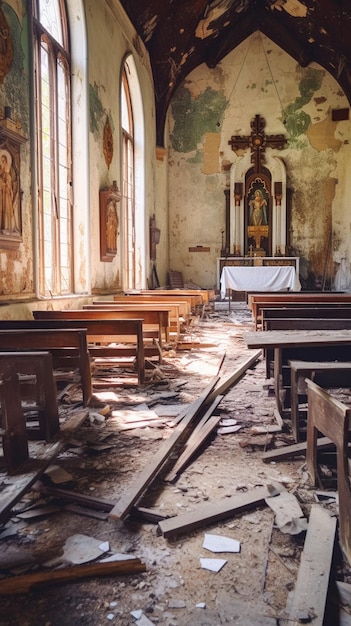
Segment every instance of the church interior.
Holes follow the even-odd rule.
[[[223,412],[236,423],[247,412],[245,429],[254,428],[257,441],[216,436],[204,458],[199,457],[201,480],[187,473],[179,486],[167,484],[164,519],[137,504],[142,488],[128,506],[109,476],[104,512],[112,531],[97,532],[97,518],[81,527],[104,538],[113,537],[131,553],[137,546],[146,562],[160,563],[160,576],[139,578],[138,567],[98,581],[91,586],[53,587],[42,595],[26,595],[21,608],[1,586],[8,573],[0,562],[0,624],[20,623],[74,626],[105,623],[171,626],[212,626],[229,623],[241,626],[266,626],[306,623],[348,626],[351,622],[351,486],[340,487],[340,475],[346,476],[348,438],[346,425],[337,467],[338,515],[334,498],[315,516],[306,484],[315,471],[315,458],[308,446],[316,446],[317,432],[334,439],[317,415],[301,426],[293,401],[306,375],[325,389],[338,387],[325,379],[326,359],[342,391],[336,402],[317,384],[306,382],[305,394],[335,426],[340,412],[348,421],[347,394],[349,307],[351,300],[351,214],[348,197],[351,162],[351,4],[346,0],[88,0],[10,0],[0,2],[0,357],[1,434],[9,471],[1,474],[0,499],[0,543],[10,537],[9,513],[23,501],[14,493],[19,461],[28,460],[28,439],[22,430],[16,445],[6,406],[20,417],[22,408],[14,402],[20,380],[14,370],[21,359],[22,375],[38,381],[53,360],[77,354],[81,390],[71,396],[59,385],[60,414],[38,424],[46,443],[54,440],[70,404],[77,434],[88,414],[89,432],[108,423],[104,409],[113,405],[111,435],[117,409],[127,412],[138,401],[151,409],[163,392],[165,407],[174,396],[187,420],[191,413],[182,405],[208,409],[208,397],[223,402]],[[201,541],[189,521],[189,547],[181,556],[181,538],[159,548],[159,536],[173,514],[172,501],[188,497],[188,505],[217,498],[220,489],[229,500],[233,479],[240,497],[252,497],[237,525],[248,551],[246,565],[232,564],[220,583],[190,566]],[[250,493],[273,481],[275,494],[298,492],[320,544],[321,577],[331,577],[331,521],[339,520],[340,552],[337,579],[344,604],[316,590],[317,605],[301,599],[317,570],[299,572],[298,558],[307,548],[300,528],[279,538],[270,507],[254,509],[258,501]],[[128,496],[133,465],[144,476],[183,422],[167,423],[161,439],[127,435],[127,427],[119,432],[110,460],[97,461],[92,452],[81,465],[62,451],[58,458],[78,476],[83,465],[94,480],[98,471],[116,466],[125,453],[126,470],[117,477]],[[133,358],[138,386],[121,383],[118,400],[107,381],[103,393],[92,392],[90,362],[109,357],[102,336],[114,336],[113,353]],[[295,322],[265,320],[264,306],[288,308],[288,296],[296,294]],[[303,354],[299,344],[269,344],[260,333],[279,332],[305,333]],[[277,437],[281,446],[300,445],[280,464],[268,451]],[[114,524],[136,510],[148,536],[137,540],[135,519],[130,527]],[[49,521],[40,519],[26,543],[38,535],[42,550]],[[297,312],[305,297],[318,313],[318,323]],[[284,293],[278,300],[250,300],[249,292]],[[232,534],[231,517],[217,515],[221,534]],[[182,605],[184,579],[194,587]],[[30,366],[24,352],[43,352]],[[60,496],[44,483],[40,495]],[[61,523],[58,518],[49,534],[59,536]],[[307,344],[306,333],[318,331],[319,337]],[[20,495],[32,493],[33,476]],[[21,351],[6,370],[10,352]],[[79,531],[79,515],[67,529]],[[150,471],[149,483],[158,474],[161,464]],[[87,333],[95,340],[88,357]],[[89,493],[89,478],[78,486]],[[62,601],[68,608],[64,618],[59,611]],[[180,561],[184,558],[186,573],[182,579]],[[10,578],[23,572],[13,566]],[[266,492],[259,503],[274,499]],[[289,368],[288,392],[283,379]],[[311,375],[300,364],[309,361]],[[272,465],[261,465],[264,453]],[[174,287],[179,303],[171,302]],[[100,306],[99,321],[92,309]],[[12,546],[6,546],[8,563]]]

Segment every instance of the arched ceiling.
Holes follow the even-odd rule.
[[[164,142],[164,128],[167,111],[172,96],[179,85],[192,70],[204,62],[212,69],[224,57],[255,31],[259,30],[293,57],[303,67],[313,61],[325,68],[340,84],[351,103],[351,0],[137,0],[120,0],[123,7],[148,50],[154,79],[156,108],[157,142],[161,147]]]

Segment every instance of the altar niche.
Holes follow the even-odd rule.
[[[244,255],[251,253],[256,256],[272,256],[271,233],[272,212],[271,209],[271,195],[270,191],[271,179],[270,175],[265,175],[263,172],[258,176],[249,172],[246,177],[245,186],[246,191],[245,204],[245,230],[246,234],[244,248]]]
[[[277,157],[266,154],[266,148],[273,148],[280,150],[286,145],[286,139],[283,134],[273,135],[265,135],[265,121],[260,115],[256,115],[251,122],[251,134],[247,136],[232,136],[228,142],[236,154],[236,159],[232,165],[230,198],[226,198],[226,225],[225,248],[226,254],[241,256],[269,256],[285,254],[286,240],[286,173],[283,161]],[[251,149],[242,156],[238,155],[247,148]]]

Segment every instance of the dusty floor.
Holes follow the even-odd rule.
[[[160,535],[157,524],[129,518],[124,522],[112,521],[106,513],[95,519],[74,511],[61,501],[49,500],[58,506],[51,515],[27,520],[14,515],[4,529],[0,529],[0,543],[2,576],[11,575],[4,565],[5,560],[20,563],[24,554],[38,565],[62,555],[64,543],[71,535],[82,534],[109,544],[109,551],[135,555],[146,565],[146,572],[128,576],[100,577],[47,587],[17,596],[0,598],[0,624],[28,626],[65,626],[117,624],[121,626],[156,624],[163,626],[215,626],[228,623],[242,626],[279,625],[284,614],[289,592],[294,586],[305,536],[283,533],[274,523],[274,512],[264,505],[169,540]],[[107,390],[101,398],[117,411],[116,416],[101,417],[95,410],[75,435],[71,445],[56,459],[56,465],[70,473],[69,483],[61,487],[115,503],[157,452],[161,444],[173,432],[169,416],[155,427],[123,429],[120,418],[121,411],[144,405],[161,415],[179,404],[178,410],[196,399],[219,371],[221,377],[232,373],[250,354],[241,336],[245,330],[252,330],[250,314],[243,303],[235,303],[230,313],[226,306],[193,325],[188,337],[207,346],[166,355],[160,375],[140,389]],[[263,426],[276,425],[273,412],[275,401],[265,378],[264,360],[260,360],[223,398],[218,408],[224,420],[235,419],[240,429],[230,434],[214,433],[174,484],[157,479],[138,504],[165,516],[174,516],[208,502],[222,501],[235,494],[249,492],[269,484],[279,484],[297,496],[306,518],[316,498],[306,474],[303,457],[279,463],[263,463],[262,454],[272,435],[261,433],[256,445],[248,445],[248,440]],[[240,553],[213,554],[203,547],[205,533],[232,538],[240,542]],[[224,558],[227,562],[218,573],[201,568],[200,558]],[[275,434],[272,446],[292,442],[288,431]],[[32,490],[16,509],[17,513],[40,496]],[[351,574],[341,562],[338,574],[343,581],[351,582]],[[329,624],[338,625],[337,610],[334,605]],[[28,572],[26,567],[12,567],[11,573]]]

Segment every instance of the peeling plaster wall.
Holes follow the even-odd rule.
[[[28,139],[21,147],[20,185],[22,192],[21,208],[22,222],[22,241],[16,250],[11,250],[0,249],[0,298],[25,298],[33,295],[34,288],[32,251],[33,247],[32,232],[32,214],[30,164],[30,117],[29,96],[27,18],[26,12],[21,2],[15,2],[2,3],[2,8],[11,32],[13,48],[13,59],[9,73],[5,77],[0,88],[0,116],[4,117],[4,106],[10,106],[12,111],[11,117],[20,125],[20,133]]]
[[[235,157],[228,143],[232,135],[250,135],[250,121],[259,113],[266,121],[265,134],[284,134],[289,142],[283,150],[266,149],[279,156],[285,161],[290,202],[289,211],[291,218],[288,235],[290,254],[300,256],[301,282],[305,288],[336,287],[348,288],[351,284],[350,213],[347,200],[348,190],[346,182],[351,169],[350,138],[351,132],[350,121],[333,122],[331,115],[333,109],[350,108],[346,97],[337,83],[323,68],[314,63],[304,68],[258,31],[244,42],[212,70],[203,65],[193,71],[178,90],[171,104],[169,118],[169,178],[170,268],[183,271],[184,279],[209,288],[216,286],[216,258],[220,256],[222,231],[225,227],[225,205],[224,190],[229,187],[228,172]],[[210,252],[190,252],[189,248],[198,245],[210,248]]]
[[[87,39],[88,104],[89,128],[82,129],[89,137],[88,164],[88,175],[79,179],[78,183],[89,187],[90,206],[75,205],[75,230],[74,234],[76,267],[75,272],[79,295],[62,298],[38,300],[35,293],[35,221],[33,217],[31,153],[34,148],[34,137],[31,133],[30,70],[29,62],[31,41],[28,37],[28,3],[23,0],[10,0],[1,4],[10,28],[13,41],[14,56],[10,71],[0,86],[0,118],[6,105],[12,108],[12,117],[22,124],[21,133],[28,138],[21,148],[22,229],[23,239],[17,250],[0,250],[0,298],[3,318],[29,318],[33,308],[74,308],[86,303],[90,294],[111,294],[122,288],[122,262],[121,237],[119,237],[117,255],[112,263],[100,262],[99,189],[110,186],[115,179],[121,190],[120,84],[121,68],[126,56],[132,53],[142,96],[144,131],[141,145],[136,146],[145,162],[143,190],[139,208],[144,215],[142,223],[148,226],[150,216],[156,213],[155,187],[156,171],[155,138],[155,114],[153,84],[148,55],[116,0],[105,0],[98,2],[83,0]],[[145,287],[149,266],[149,228],[144,227],[140,240],[138,252],[139,264],[137,269],[140,286]],[[103,130],[107,115],[113,132],[113,160],[108,168],[103,153]],[[167,216],[166,193],[167,159],[165,165],[157,177],[162,205],[156,208]],[[82,124],[84,105],[77,97],[75,123]],[[163,267],[167,267],[168,253],[166,248],[160,256]],[[71,16],[76,19],[76,10],[70,2]],[[79,66],[77,72],[83,81],[84,68]],[[121,208],[118,204],[120,232],[122,227]],[[167,241],[166,233],[162,231],[163,239]],[[86,151],[86,145],[79,148]]]
[[[118,203],[119,233],[117,247],[117,255],[111,263],[100,262],[100,242],[96,235],[99,231],[99,189],[108,188],[115,179],[121,191],[121,146],[120,119],[120,82],[121,70],[124,60],[129,53],[133,54],[143,99],[143,110],[145,133],[143,150],[145,158],[145,193],[139,208],[145,212],[145,225],[148,226],[150,216],[155,212],[154,186],[155,176],[155,118],[151,74],[147,60],[143,57],[142,52],[127,36],[123,22],[123,16],[116,4],[111,11],[109,3],[95,2],[86,2],[86,14],[88,34],[89,62],[90,154],[91,236],[91,272],[92,292],[97,293],[105,293],[123,288],[123,267],[122,232],[123,226],[122,203]],[[103,128],[108,117],[113,136],[113,157],[109,168],[105,161],[103,151]],[[149,247],[148,227],[145,227],[144,240],[139,243],[140,247],[137,251],[137,258],[147,265],[149,261]],[[137,283],[142,286],[143,267],[139,264],[136,269],[137,273]]]

